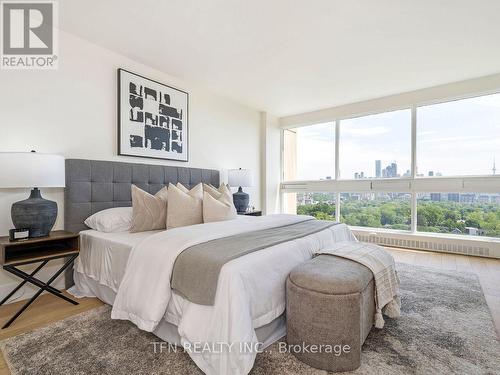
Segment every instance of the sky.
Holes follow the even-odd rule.
[[[447,176],[470,175],[491,175],[494,158],[497,162],[497,174],[500,174],[500,94],[479,97],[417,108],[417,172],[427,176],[429,171]],[[375,160],[381,160],[383,168],[395,161],[398,166],[398,173],[402,175],[411,168],[411,111],[407,109],[341,121],[340,134],[340,176],[347,179],[354,178],[354,174],[362,172],[368,177],[375,177]],[[297,179],[323,179],[329,176],[334,177],[334,158],[335,130],[333,122],[297,128]]]

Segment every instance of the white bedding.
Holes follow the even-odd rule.
[[[75,261],[74,267],[75,271],[85,275],[104,285],[117,292],[125,271],[128,259],[131,251],[133,247],[145,239],[159,232],[155,231],[136,233],[125,232],[111,233],[106,233],[93,230],[80,231],[80,246],[81,250],[79,256]]]
[[[178,254],[188,247],[214,239],[251,231],[285,225],[304,220],[309,217],[290,215],[271,215],[258,218],[252,218],[196,225],[159,232],[140,241],[132,248],[124,276],[120,284],[112,312],[112,318],[130,320],[143,330],[153,331],[163,318],[177,326],[183,344],[187,346],[197,343],[225,343],[235,345],[228,351],[190,353],[191,358],[207,374],[247,374],[253,365],[257,352],[241,353],[238,349],[240,343],[258,343],[255,329],[269,323],[282,314],[285,308],[285,283],[287,275],[295,266],[312,257],[314,253],[339,241],[355,240],[347,226],[340,224],[306,237],[284,243],[243,256],[224,265],[220,273],[214,307],[194,304],[175,294],[170,288],[170,279],[173,265]]]

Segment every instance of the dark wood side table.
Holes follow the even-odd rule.
[[[49,285],[71,265],[79,253],[79,234],[65,231],[52,231],[48,237],[35,238],[14,242],[10,242],[8,237],[0,237],[0,265],[7,271],[24,280],[10,293],[0,303],[1,306],[13,295],[28,282],[39,288],[36,294],[19,309],[2,328],[8,328],[40,295],[44,290],[75,305],[79,303],[64,295],[61,291]],[[49,261],[62,258],[66,258],[63,266],[46,282],[39,280],[35,276]],[[35,263],[41,263],[36,269],[29,274],[17,268],[17,266],[25,265]]]
[[[243,213],[239,213],[240,215],[251,216],[262,216],[262,211],[258,211],[256,210],[254,211],[248,211]]]

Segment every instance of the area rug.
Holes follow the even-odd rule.
[[[351,374],[498,374],[500,370],[500,345],[479,283],[475,275],[456,272],[449,272],[403,264],[398,264],[402,298],[402,317],[396,320],[386,319],[386,327],[382,330],[372,329],[363,347],[362,366]],[[12,374],[202,374],[183,351],[155,354],[152,343],[159,341],[154,335],[138,330],[132,323],[110,320],[110,306],[103,306],[33,331],[2,341],[0,345]],[[304,365],[289,353],[281,353],[277,343],[258,355],[251,375],[285,374],[303,374],[318,375],[327,373]]]

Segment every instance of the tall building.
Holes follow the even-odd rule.
[[[381,168],[381,160],[375,160],[375,174],[376,178],[378,178],[382,177]]]
[[[437,202],[441,201],[441,193],[431,193],[430,195],[431,201],[437,201]]]
[[[472,193],[466,193],[460,195],[460,202],[465,203],[473,203],[475,202],[476,194]]]
[[[395,177],[399,177],[398,175],[397,168],[397,164],[394,162],[392,163],[382,170],[382,177],[387,178]]]

